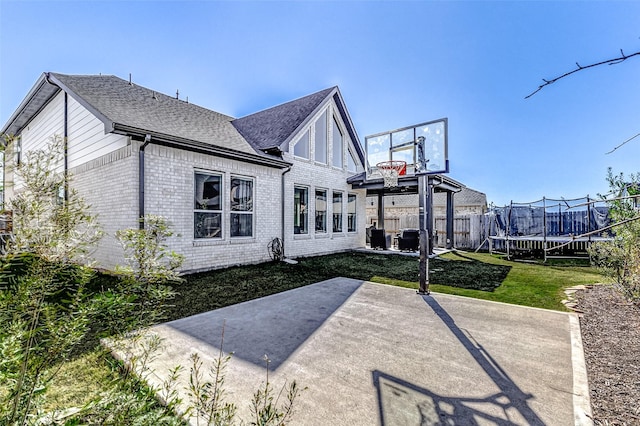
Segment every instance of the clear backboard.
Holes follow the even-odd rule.
[[[379,163],[387,161],[403,161],[407,164],[406,175],[449,173],[448,150],[448,139],[447,118],[436,120],[373,135],[365,137],[365,146],[368,164],[367,169],[367,178],[377,178],[381,176],[376,166]]]

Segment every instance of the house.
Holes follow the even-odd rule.
[[[468,187],[464,186],[455,194],[454,213],[456,216],[477,214],[482,215],[488,211],[486,194]],[[418,196],[415,194],[399,194],[388,197],[384,205],[385,221],[396,219],[401,222],[401,218],[408,217],[412,217],[417,221],[418,211]],[[442,193],[434,193],[433,210],[434,217],[442,217],[446,215],[446,194]],[[377,220],[378,215],[376,197],[367,197],[367,201],[366,214],[368,219],[366,223],[370,224]]]
[[[148,213],[167,217],[177,235],[169,241],[170,248],[185,256],[184,271],[199,271],[239,264],[256,263],[270,260],[268,245],[274,238],[282,239],[286,257],[307,256],[347,250],[365,246],[365,191],[347,183],[348,178],[363,171],[366,163],[361,145],[339,89],[332,87],[242,118],[234,118],[110,75],[69,75],[47,72],[42,75],[0,132],[16,136],[15,142],[7,148],[5,163],[19,161],[24,152],[45,147],[49,138],[57,134],[66,140],[64,168],[73,176],[69,185],[77,190],[91,206],[106,234],[93,255],[100,267],[110,269],[123,261],[122,250],[114,236],[117,230],[139,226],[139,219]],[[8,171],[5,175],[7,204],[20,187]]]

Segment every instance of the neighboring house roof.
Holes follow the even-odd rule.
[[[361,148],[356,132],[342,100],[338,87],[334,86],[303,97],[232,121],[232,123],[244,138],[258,151],[267,152],[273,150],[286,151],[286,145],[299,132],[300,128],[307,124],[316,111],[324,105],[329,99],[333,98],[337,106],[342,119],[353,142],[362,163],[364,164],[364,154]]]
[[[486,207],[487,203],[486,194],[472,189],[465,186],[460,192],[456,193],[454,197],[454,201],[456,206],[482,206]]]

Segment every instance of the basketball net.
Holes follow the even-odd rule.
[[[398,176],[406,174],[406,162],[393,160],[392,161],[379,162],[376,166],[378,170],[382,176],[384,181],[384,187],[387,188],[398,187]]]

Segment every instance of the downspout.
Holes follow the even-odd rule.
[[[290,166],[281,174],[281,225],[282,247],[282,252],[283,260],[286,256],[285,255],[285,174],[291,171],[292,167]]]
[[[145,202],[145,193],[144,188],[145,176],[144,172],[145,168],[145,149],[147,145],[151,142],[151,134],[146,134],[144,142],[140,147],[139,152],[139,229],[143,230],[145,225],[144,223],[145,209],[144,200]]]
[[[68,175],[68,95],[66,91],[64,93],[64,120],[63,139],[64,161],[64,201],[66,206],[68,200],[68,192],[69,188]]]

